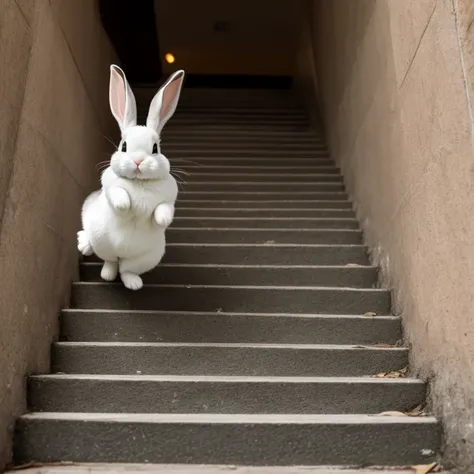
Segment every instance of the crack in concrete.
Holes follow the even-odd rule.
[[[399,87],[399,91],[403,86],[407,78],[416,57],[419,50],[421,46],[422,41],[430,24],[436,10],[437,6],[437,0],[434,5],[433,9],[430,15],[423,31],[418,42],[417,46],[408,66],[402,81]]]

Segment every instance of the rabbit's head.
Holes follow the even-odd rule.
[[[121,141],[117,150],[112,156],[110,165],[115,174],[123,178],[147,180],[162,179],[170,173],[170,165],[168,159],[160,153],[160,133],[163,127],[175,112],[184,78],[184,71],[180,70],[171,75],[167,81],[154,97],[150,105],[146,126],[137,126],[137,112],[135,99],[124,73],[118,66],[112,65],[110,69],[110,81],[109,98],[111,110],[121,129]]]

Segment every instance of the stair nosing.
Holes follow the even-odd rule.
[[[199,342],[150,342],[128,341],[58,341],[53,343],[54,347],[88,347],[92,346],[99,347],[151,347],[155,348],[166,347],[211,348],[218,348],[225,349],[232,348],[255,349],[287,350],[304,351],[318,351],[322,350],[339,351],[403,352],[408,352],[408,348],[399,346],[389,347],[382,347],[360,344],[302,344],[290,344],[278,343],[274,344],[268,343],[249,343],[241,342],[237,343]]]
[[[294,424],[308,425],[323,424],[348,424],[352,425],[369,424],[428,424],[439,425],[438,420],[432,416],[421,417],[399,416],[389,416],[358,414],[348,415],[318,415],[306,414],[300,415],[260,414],[256,415],[248,414],[243,415],[229,414],[170,414],[148,413],[144,414],[126,413],[98,413],[76,412],[34,412],[25,414],[21,418],[25,420],[31,420],[40,419],[47,420],[112,422],[153,423],[177,423],[189,425],[202,423],[211,424],[275,424],[279,425]]]
[[[202,263],[204,264],[194,263],[159,263],[158,269],[163,267],[168,268],[214,268],[259,269],[329,269],[352,270],[356,271],[357,269],[366,270],[377,270],[378,266],[366,265],[349,266],[345,265],[270,265],[266,264],[260,265],[256,264],[252,265],[244,264],[245,265],[233,264],[210,264]],[[89,262],[89,261],[80,263],[81,265],[88,266],[100,266],[104,264],[99,261]]]
[[[384,294],[390,292],[390,289],[378,288],[365,288],[343,287],[308,286],[285,286],[263,285],[197,285],[193,284],[189,285],[185,284],[162,284],[146,283],[143,288],[172,288],[195,289],[199,289],[254,290],[296,291],[321,291],[344,292],[364,293],[368,292]],[[71,283],[74,286],[112,286],[119,287],[124,286],[119,282],[101,282],[103,281],[93,282],[79,281]]]
[[[178,311],[156,310],[98,309],[65,308],[60,312],[69,314],[80,313],[90,313],[133,314],[166,315],[173,314],[195,316],[218,316],[241,317],[271,318],[273,317],[280,318],[303,319],[335,319],[339,320],[343,319],[360,320],[366,321],[369,317],[362,315],[343,314],[341,315],[322,314],[272,313],[225,312],[195,311]],[[376,315],[369,318],[379,321],[401,321],[400,316],[388,315]]]
[[[125,374],[121,375],[113,374],[41,374],[28,376],[29,379],[40,380],[96,380],[100,381],[161,382],[180,382],[207,383],[211,382],[218,383],[254,383],[319,384],[340,384],[345,383],[349,384],[390,385],[404,384],[425,385],[425,382],[420,379],[414,378],[381,378],[365,376],[354,377],[348,376],[334,377],[336,376],[317,376],[313,377],[307,376],[241,376],[207,375],[131,375]]]

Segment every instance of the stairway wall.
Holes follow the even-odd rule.
[[[474,300],[474,218],[473,88],[474,80],[474,29],[470,27],[474,18],[474,8],[469,0],[359,0],[353,3],[342,0],[316,0],[308,2],[307,18],[313,35],[302,39],[300,54],[314,55],[319,95],[331,152],[342,168],[349,191],[355,201],[375,263],[383,267],[383,285],[393,287],[395,311],[403,316],[405,333],[409,342],[414,366],[424,378],[430,380],[434,411],[443,418],[446,437],[445,462],[457,464],[471,473],[474,466],[474,319],[472,315]],[[299,62],[298,74],[300,79],[308,76],[308,61]]]
[[[115,55],[102,29],[95,0],[68,1],[60,0],[0,0],[0,102],[2,109],[0,116],[0,417],[0,472],[10,456],[13,419],[24,412],[26,407],[25,378],[27,374],[48,372],[51,341],[56,334],[59,311],[68,302],[71,280],[77,270],[77,254],[75,246],[75,233],[78,229],[81,201],[98,179],[94,164],[105,158],[104,153],[110,146],[103,136],[115,132],[109,117],[107,96],[109,65]]]

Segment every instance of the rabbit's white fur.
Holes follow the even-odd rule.
[[[137,126],[135,100],[122,70],[113,64],[111,68],[110,101],[112,112],[122,129],[122,139],[117,151],[112,156],[110,165],[101,176],[101,190],[93,192],[84,202],[82,210],[82,230],[78,232],[78,250],[85,255],[95,254],[105,261],[100,276],[107,281],[114,280],[119,272],[124,285],[131,290],[141,289],[143,283],[140,275],[152,269],[159,264],[165,252],[165,230],[172,222],[174,215],[174,206],[178,192],[177,183],[171,174],[169,160],[159,152],[159,133],[166,122],[173,114],[179,98],[184,72],[180,70],[172,76],[156,95],[151,104],[146,126]]]

